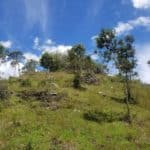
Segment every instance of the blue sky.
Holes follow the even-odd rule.
[[[95,45],[93,41],[92,42],[92,37],[99,33],[102,28],[109,28],[116,29],[118,35],[123,35],[129,33],[133,34],[136,40],[135,45],[137,49],[137,58],[138,56],[141,64],[150,58],[150,0],[1,0],[0,5],[0,11],[1,9],[0,18],[0,43],[11,49],[19,49],[23,51],[29,59],[31,57],[37,58],[40,55],[42,51],[48,51],[50,52],[59,49],[59,51],[64,52],[73,45],[79,43],[83,43],[87,49],[87,53],[91,53],[95,49]],[[149,67],[140,65],[139,70],[143,69],[145,67],[147,68],[139,74],[142,74],[150,72]],[[146,81],[150,82],[149,76],[147,74]],[[145,52],[146,56],[143,56]]]

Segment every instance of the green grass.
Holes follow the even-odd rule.
[[[13,94],[10,100],[0,102],[0,149],[5,150],[21,150],[31,147],[35,150],[50,150],[48,149],[57,150],[98,150],[102,149],[115,150],[149,149],[150,145],[150,86],[143,85],[137,82],[133,83],[133,93],[138,102],[136,105],[130,105],[133,121],[132,125],[122,121],[115,121],[110,123],[106,122],[97,123],[97,122],[85,120],[83,115],[89,111],[94,110],[101,112],[109,113],[113,112],[118,113],[126,113],[126,105],[120,101],[123,97],[123,87],[122,83],[118,82],[116,78],[99,75],[100,82],[99,85],[83,85],[87,90],[76,90],[71,87],[73,75],[62,72],[55,73],[50,73],[49,78],[57,84],[57,88],[54,88],[49,85],[42,86],[38,83],[45,80],[47,81],[48,75],[42,73],[38,73],[31,75],[25,75],[18,79],[12,78],[9,82],[9,88],[13,93]],[[41,101],[28,99],[29,100],[23,100],[16,95],[21,91],[28,89],[40,90],[47,89],[47,88],[54,91],[65,93],[66,97],[56,103],[59,107],[55,111],[43,106]],[[25,87],[21,85],[21,80],[31,79],[31,85]],[[98,93],[103,92],[106,96]]]

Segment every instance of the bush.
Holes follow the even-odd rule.
[[[11,94],[8,88],[8,83],[5,81],[1,80],[0,83],[0,100],[5,100],[9,99]]]
[[[76,88],[80,88],[81,86],[81,78],[79,74],[77,74],[74,76],[73,83],[73,87]]]
[[[33,150],[32,143],[30,140],[27,144],[25,149],[28,150]]]
[[[94,111],[90,111],[86,113],[85,112],[83,116],[84,118],[84,119],[97,122],[99,123],[104,122],[109,122],[120,121],[124,120],[124,115],[121,113],[107,112],[109,113],[103,112]]]
[[[20,85],[24,87],[31,87],[31,80],[27,79],[22,80],[20,81]]]

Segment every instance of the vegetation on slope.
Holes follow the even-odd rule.
[[[109,77],[105,75],[97,75],[98,80],[98,84],[82,84],[84,88],[79,90],[72,88],[72,81],[74,77],[73,74],[62,72],[55,72],[48,75],[45,73],[34,73],[26,74],[18,78],[10,78],[7,82],[7,88],[12,96],[6,100],[0,100],[0,149],[8,150],[11,149],[33,149],[38,150],[57,149],[72,150],[84,149],[88,150],[111,149],[149,149],[150,145],[149,136],[150,138],[150,100],[150,86],[141,84],[137,81],[132,81],[132,94],[136,99],[136,103],[130,105],[133,123],[130,125],[123,119],[125,115],[126,109],[124,98],[123,85],[118,77]],[[23,93],[27,97],[23,98]],[[47,94],[42,95],[43,91]]]

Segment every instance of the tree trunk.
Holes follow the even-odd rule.
[[[125,86],[125,101],[127,109],[127,118],[129,123],[131,124],[131,114],[130,110],[129,103],[131,97],[130,90],[129,82],[127,74],[126,73]]]

